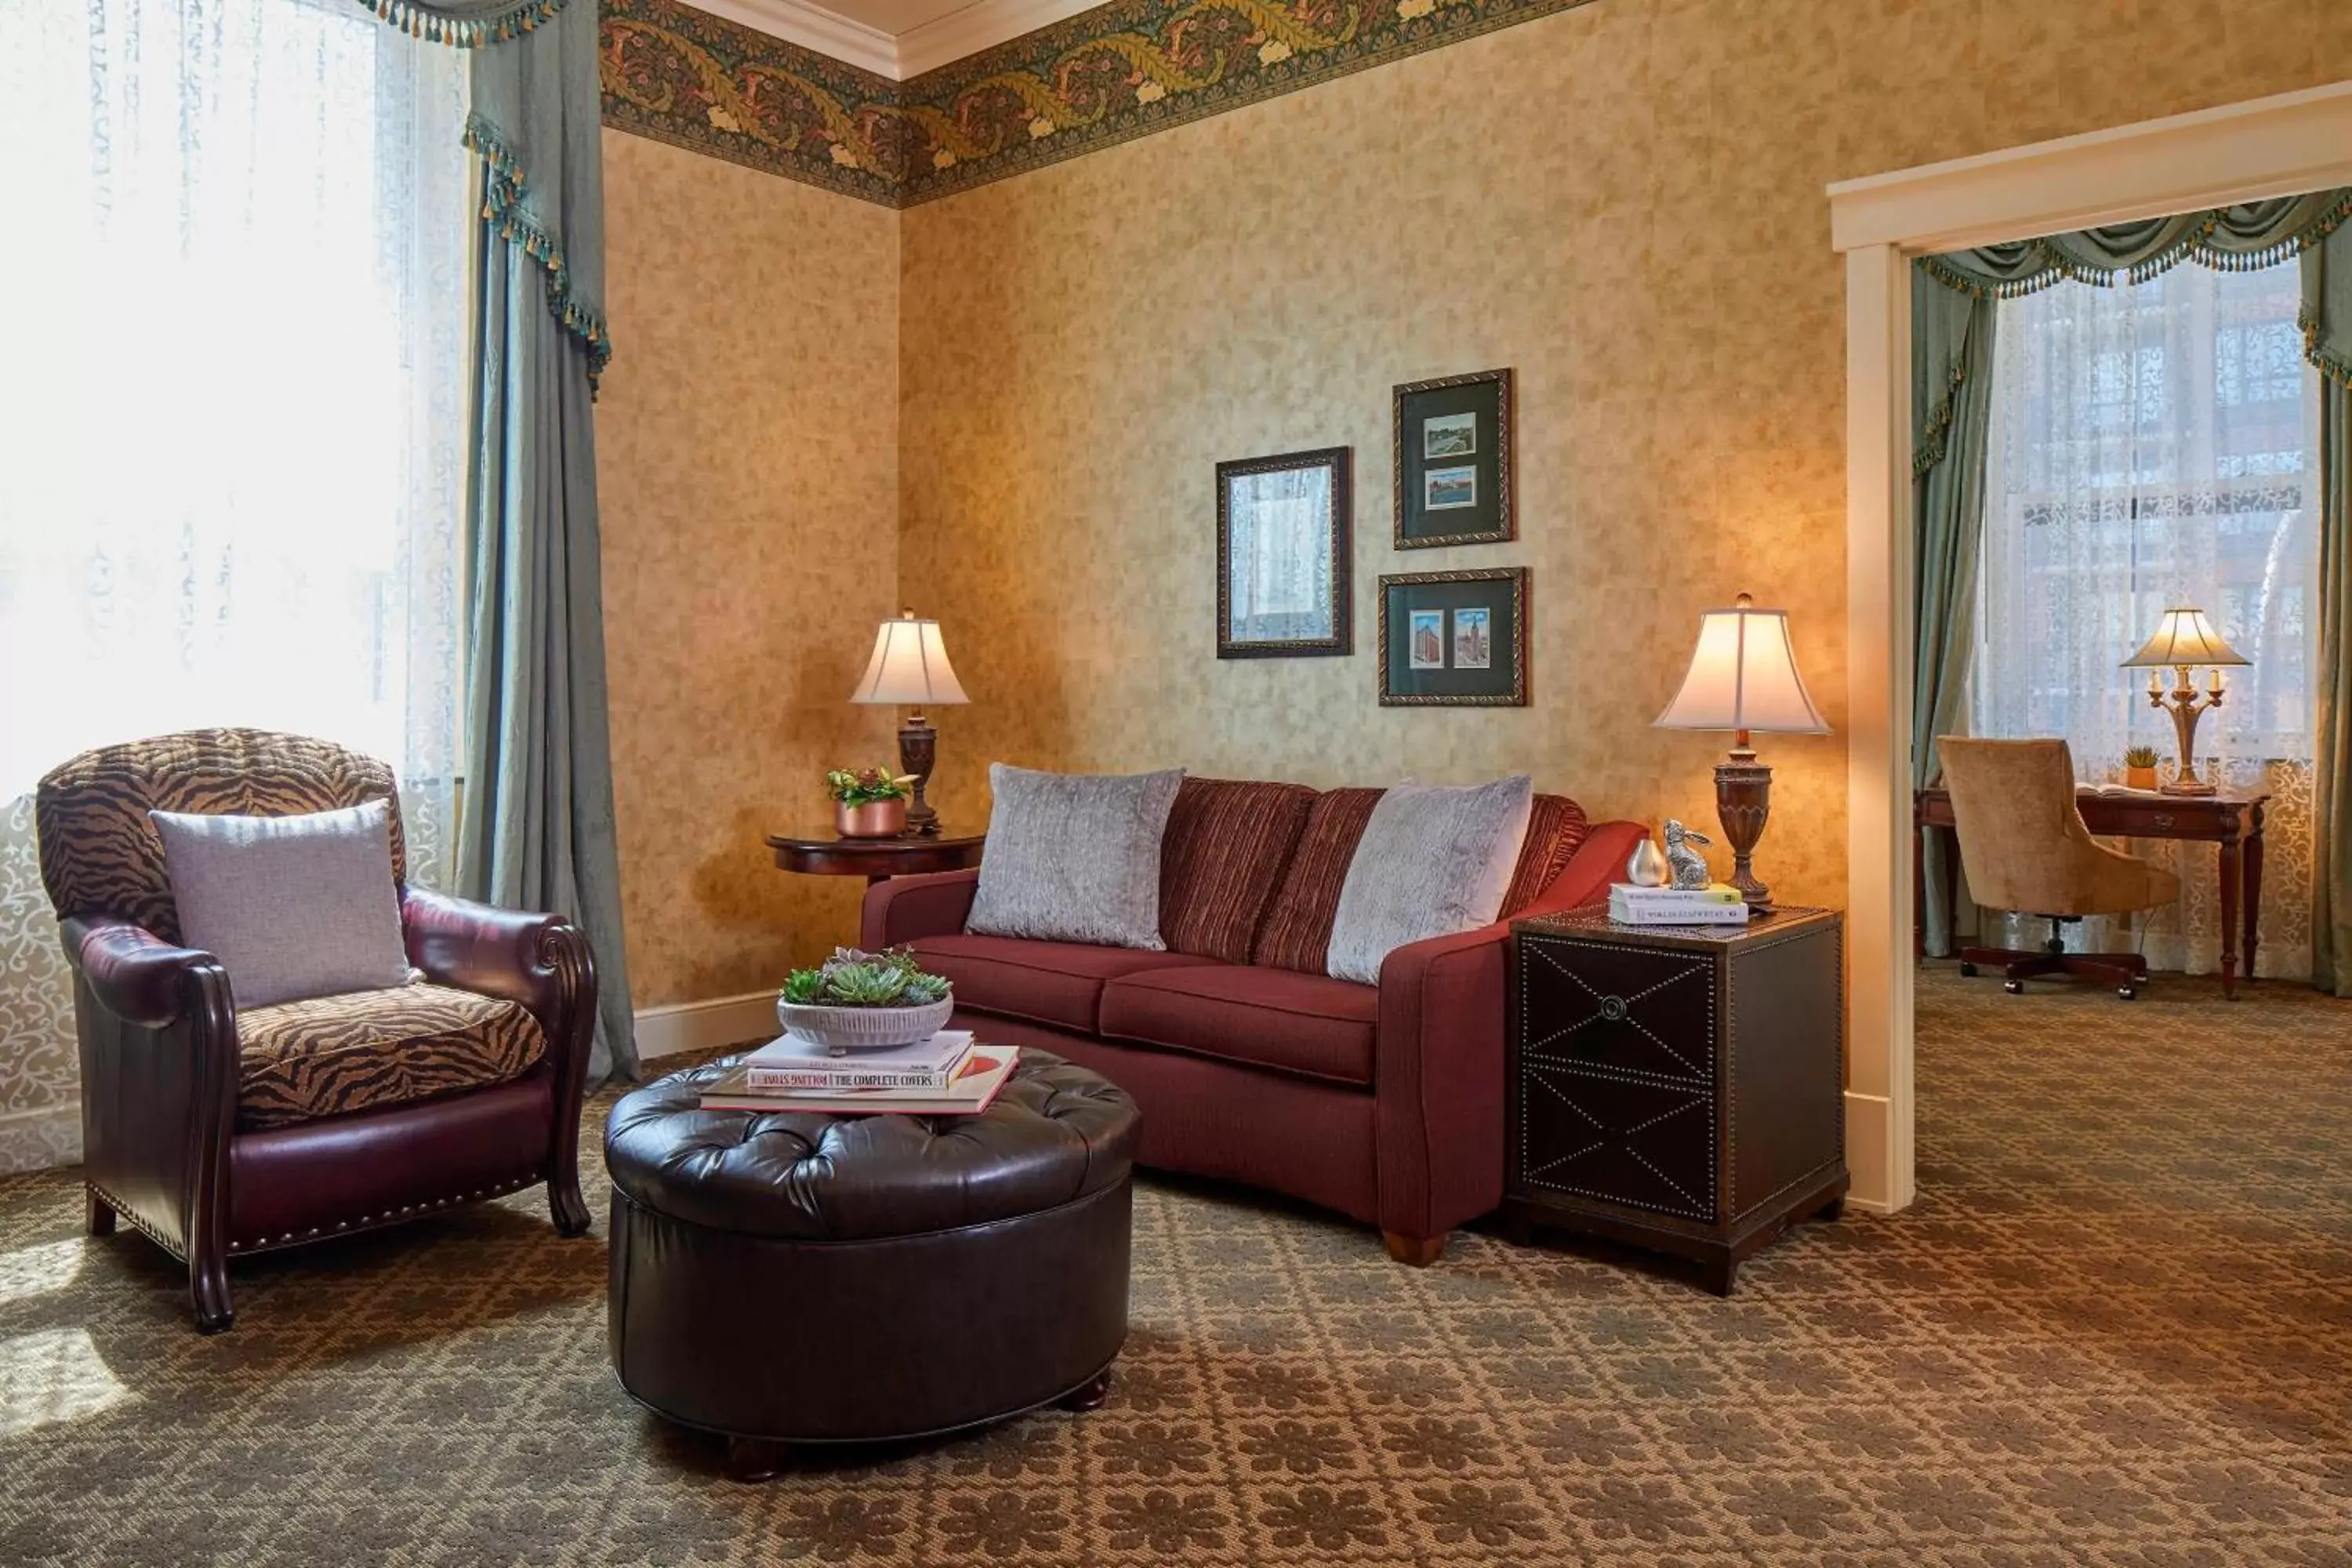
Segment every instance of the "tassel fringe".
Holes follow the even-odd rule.
[[[2164,249],[2126,268],[2102,268],[2074,258],[2044,238],[2027,242],[2032,270],[2012,279],[1992,280],[1960,270],[1943,256],[1919,257],[1918,265],[1942,285],[1974,298],[2020,299],[2070,280],[2104,288],[2146,282],[2189,260],[2216,270],[2238,272],[2257,270],[2289,260],[2328,237],[2352,216],[2352,192],[2348,192],[2298,230],[2254,251],[2231,250],[2212,244],[2224,215],[2219,210],[2205,212],[2190,230]]]
[[[358,0],[381,20],[415,38],[467,49],[506,41],[534,30],[562,11],[570,0],[522,0],[500,13],[480,18],[461,18],[448,16],[422,0]]]
[[[463,143],[484,161],[484,221],[493,224],[500,237],[543,268],[549,307],[561,327],[580,342],[588,358],[588,374],[592,394],[613,353],[608,324],[600,313],[573,298],[566,262],[559,240],[521,205],[525,188],[520,159],[498,129],[478,113],[468,116]]]

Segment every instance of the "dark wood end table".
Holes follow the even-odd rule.
[[[1710,1289],[1729,1295],[1740,1263],[1802,1219],[1839,1215],[1850,1182],[1844,1157],[1842,920],[1835,912],[1783,906],[1738,927],[1627,927],[1595,908],[1513,922],[1514,1021],[1507,1046],[1508,1125],[1503,1211],[1508,1232],[1547,1227],[1573,1230],[1698,1262]]]
[[[986,834],[919,834],[910,832],[886,838],[846,838],[832,833],[796,835],[771,834],[766,839],[780,870],[807,874],[864,876],[870,885],[898,876],[964,869],[979,865],[982,856]]]

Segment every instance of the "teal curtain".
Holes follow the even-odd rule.
[[[2352,349],[2352,189],[2336,189],[1919,258],[1914,275],[1914,405],[1923,416],[1915,450],[1914,515],[1916,562],[1913,782],[1923,786],[1937,776],[1936,738],[1959,731],[1975,607],[1997,303],[2073,279],[2099,286],[2142,281],[2186,261],[2222,269],[2252,270],[2302,258],[2305,351],[2322,376],[2323,562],[2320,619],[2314,909],[2315,974],[2323,987],[2352,994],[2352,847],[2336,827],[2352,825],[2352,436],[2347,428]],[[1927,950],[1939,955],[1950,952],[1941,868],[1931,855],[1926,871]]]
[[[2304,327],[2307,354],[2320,374],[2321,569],[2319,582],[2315,790],[2315,849],[2312,896],[2315,984],[2339,996],[2352,996],[2352,226],[2342,226],[2304,255]]]
[[[1921,266],[1913,272],[1913,405],[1922,419],[1915,445],[1912,494],[1915,536],[1915,658],[1911,773],[1914,789],[1932,784],[1940,773],[1937,738],[1965,731],[1966,682],[1973,641],[1990,417],[1996,300],[1988,291],[1966,292],[1948,287]],[[1928,953],[1945,957],[1954,948],[1946,878],[1958,876],[1958,858],[1929,854],[1923,860],[1924,939]]]
[[[459,890],[499,906],[558,911],[577,921],[589,939],[599,973],[599,1019],[591,1077],[638,1076],[623,930],[609,742],[592,403],[595,384],[612,351],[604,315],[598,25],[595,0],[526,0],[522,2],[365,0],[384,19],[426,43],[472,48],[472,114],[461,133],[478,157],[478,226],[472,279],[473,340],[467,517],[472,552],[467,594],[467,752],[457,858]]]

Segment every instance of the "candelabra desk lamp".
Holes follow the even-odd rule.
[[[850,700],[859,704],[911,705],[916,710],[906,719],[898,733],[900,771],[914,777],[912,799],[908,809],[908,829],[930,835],[940,832],[936,810],[926,801],[925,789],[935,766],[937,731],[921,710],[925,704],[951,705],[970,701],[947,658],[938,622],[906,609],[900,617],[882,621],[868,665]]]
[[[2183,795],[2210,795],[2216,793],[2216,784],[2200,779],[2195,771],[2194,735],[2203,710],[2221,707],[2225,698],[2224,667],[2244,667],[2250,664],[2222,639],[2200,608],[2175,607],[2165,610],[2156,633],[2122,667],[2150,669],[2147,697],[2152,707],[2169,712],[2176,729],[2180,763],[2175,779],[2159,786],[2162,793]],[[2211,667],[2208,689],[2200,694],[2192,686],[2190,675],[2195,667]],[[2160,669],[2168,665],[2175,669],[2175,687],[2168,694],[2163,690]]]
[[[1679,692],[1654,722],[1657,727],[1733,732],[1733,748],[1715,770],[1718,819],[1736,864],[1731,880],[1752,908],[1770,909],[1769,891],[1753,874],[1750,858],[1769,819],[1771,768],[1759,761],[1750,741],[1751,731],[1819,734],[1830,731],[1806,689],[1793,656],[1785,611],[1754,608],[1750,595],[1740,594],[1732,608],[1704,613],[1697,644]]]

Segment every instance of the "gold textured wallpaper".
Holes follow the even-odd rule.
[[[2339,0],[1604,0],[908,210],[902,216],[900,571],[905,592],[940,615],[973,705],[942,716],[943,798],[979,810],[986,760],[1114,770],[1165,765],[1326,784],[1466,780],[1524,768],[1600,815],[1715,821],[1708,770],[1722,739],[1650,728],[1678,681],[1701,611],[1745,590],[1790,611],[1802,668],[1833,725],[1844,722],[1843,270],[1830,249],[1823,185],[1841,179],[2294,89],[2352,75],[2352,37]],[[1355,449],[1355,656],[1219,662],[1213,656],[1214,463],[1342,443]],[[1389,548],[1391,385],[1508,364],[1517,371],[1520,541],[1511,545],[1397,552]],[[1385,572],[1529,564],[1533,705],[1524,710],[1402,710],[1375,706],[1375,578]],[[1758,871],[1786,898],[1843,901],[1843,744],[1835,736],[1762,738],[1779,787]]]
[[[780,985],[785,967],[854,937],[862,880],[788,876],[774,868],[762,837],[779,826],[824,821],[823,769],[894,756],[896,717],[845,702],[896,593],[898,215],[887,209],[610,130],[604,133],[610,318],[623,349],[603,382],[597,432],[615,787],[629,959],[639,1008],[743,994]]]

